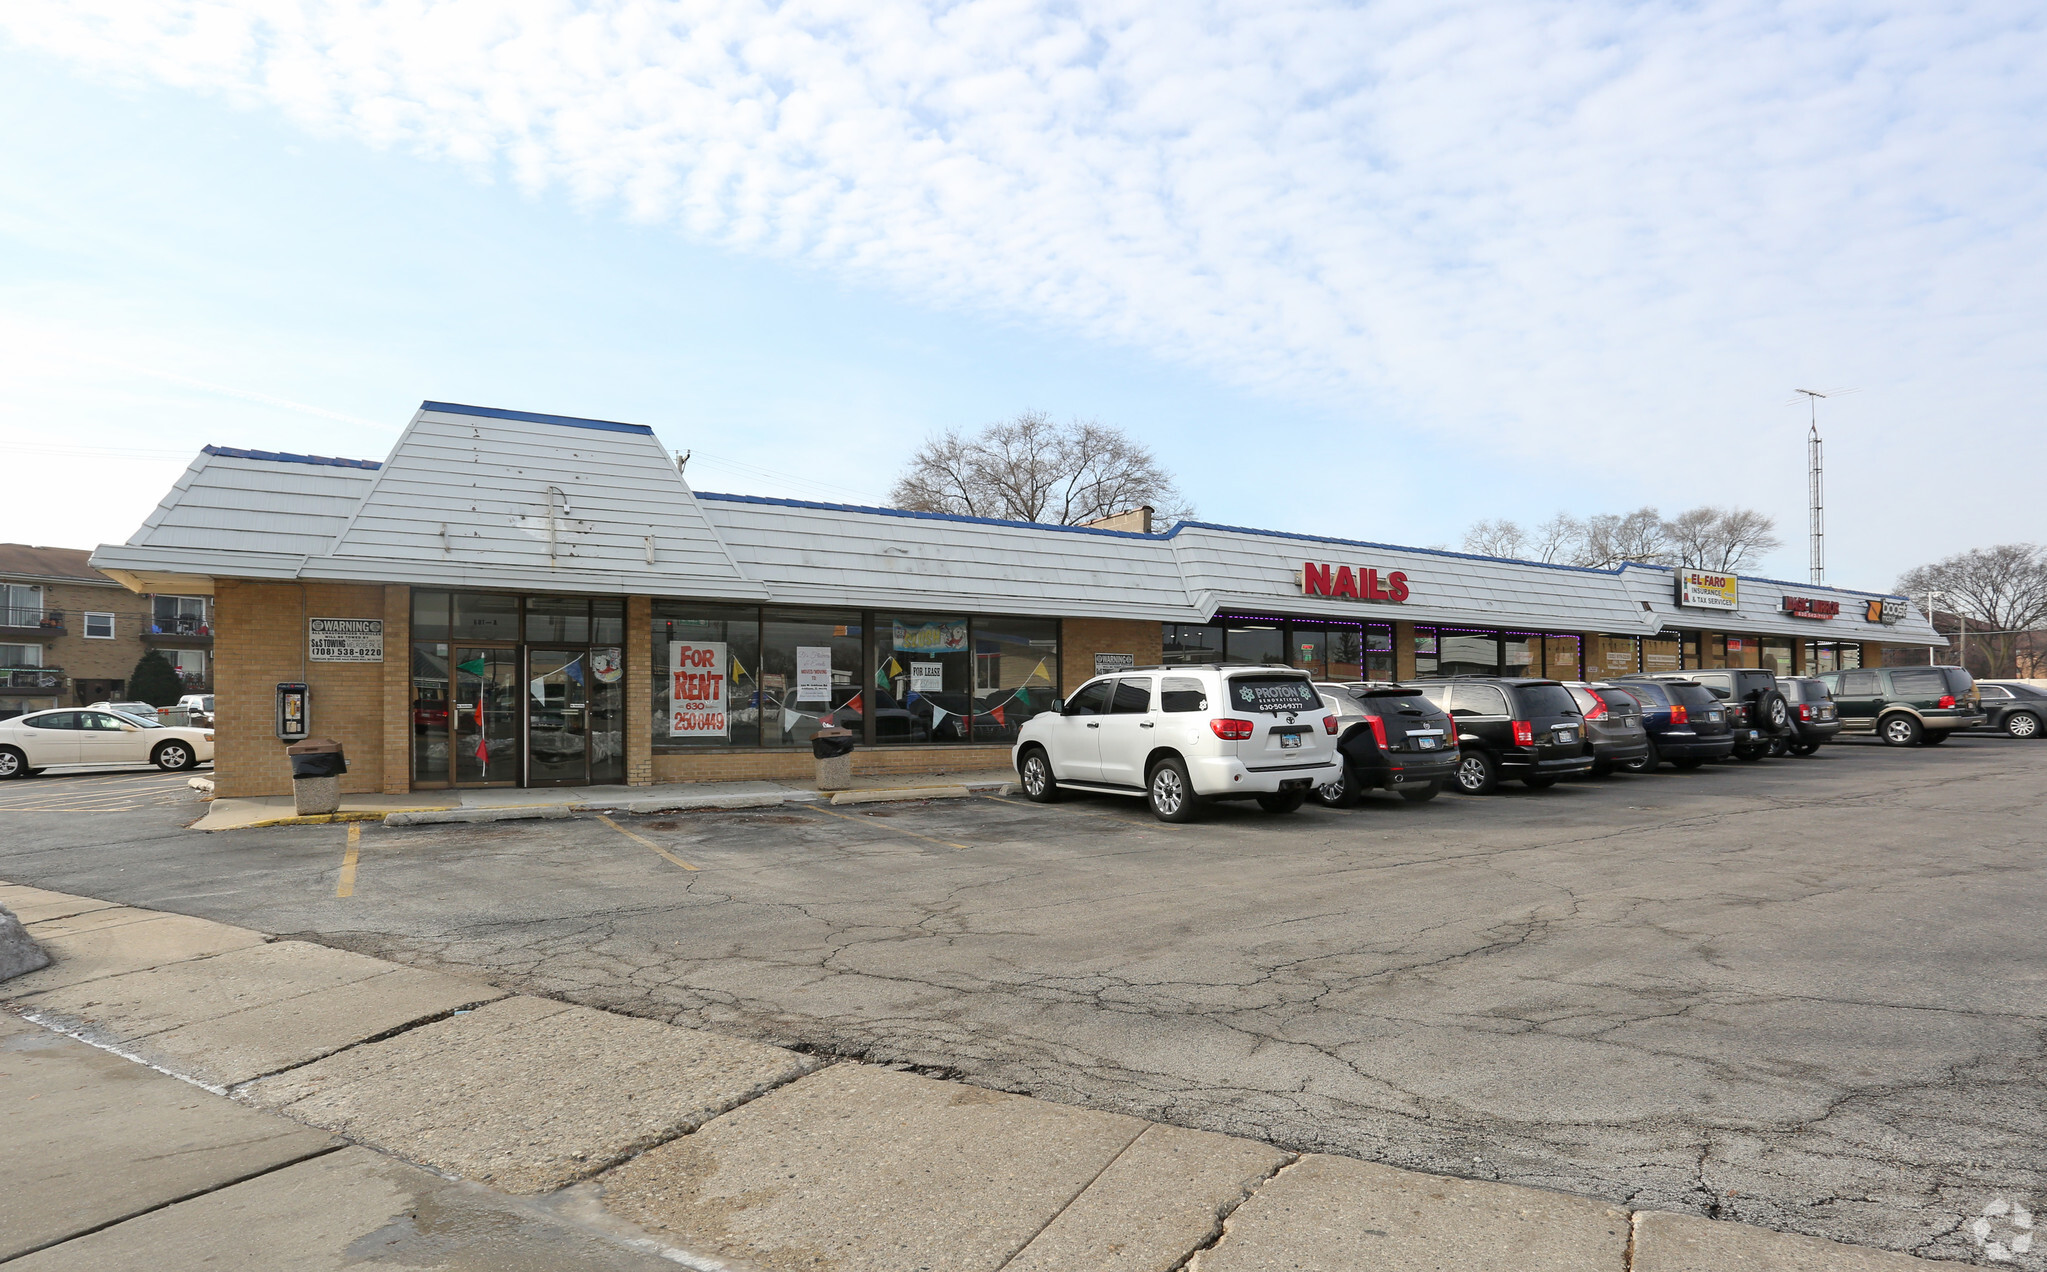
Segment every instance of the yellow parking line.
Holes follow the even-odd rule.
[[[673,855],[650,840],[623,827],[604,814],[598,814],[598,819],[622,835],[650,849],[662,857],[686,870],[697,871],[698,867]]]
[[[953,849],[964,851],[968,849],[966,845],[946,841],[884,823],[878,823],[872,819],[845,814],[812,805],[799,805],[809,810],[866,826],[903,835]]]
[[[351,897],[354,890],[359,853],[361,830],[361,822],[352,822],[347,825],[346,848],[335,894],[337,898]]]

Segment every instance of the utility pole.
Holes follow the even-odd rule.
[[[1935,598],[1947,595],[1942,591],[1930,590],[1926,593],[1927,599],[1926,615],[1929,625],[1937,627],[1934,622],[1935,607],[1934,606]],[[1934,647],[1930,645],[1927,647],[1928,653],[1928,666],[1935,665]]]
[[[1810,526],[1809,571],[1811,585],[1821,585],[1824,580],[1823,509],[1823,442],[1817,429],[1816,414],[1816,401],[1828,394],[1798,388],[1795,392],[1808,396],[1810,426],[1808,439]]]

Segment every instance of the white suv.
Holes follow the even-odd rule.
[[[1036,716],[1021,728],[1012,756],[1026,795],[1035,802],[1052,802],[1065,788],[1146,798],[1154,814],[1165,821],[1191,821],[1199,801],[1253,797],[1270,813],[1294,812],[1313,788],[1341,776],[1336,720],[1304,671],[1272,666],[1195,665],[1134,669],[1088,681],[1054,712]]]

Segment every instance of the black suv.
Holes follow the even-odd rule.
[[[1455,772],[1459,758],[1456,727],[1446,713],[1415,688],[1379,682],[1319,683],[1315,686],[1330,709],[1336,713],[1341,737],[1337,747],[1346,761],[1341,777],[1312,791],[1311,798],[1329,807],[1349,807],[1368,790],[1386,789],[1416,804],[1434,798]]]
[[[1958,666],[1913,666],[1854,669],[1828,673],[1821,677],[1837,705],[1846,733],[1873,733],[1892,746],[1943,743],[1956,730],[1976,727],[1984,723],[1971,673]]]
[[[1733,757],[1746,761],[1757,761],[1770,752],[1775,743],[1793,732],[1790,708],[1779,688],[1775,674],[1769,670],[1734,668],[1687,671],[1684,676],[1706,687],[1726,707],[1729,730],[1734,740]]]
[[[1460,759],[1454,778],[1456,788],[1466,794],[1492,794],[1502,779],[1518,779],[1530,788],[1545,788],[1562,778],[1590,772],[1595,760],[1584,752],[1584,721],[1575,701],[1561,682],[1547,679],[1481,677],[1473,676],[1414,681],[1428,700],[1448,712],[1457,725]]]
[[[2043,736],[2043,724],[2047,724],[2047,691],[2035,685],[2013,681],[1997,682],[1980,680],[1976,686],[1989,728],[2002,731],[2016,739],[2037,739]]]
[[[1834,738],[1842,729],[1838,711],[1823,681],[1812,677],[1779,677],[1779,688],[1792,711],[1792,732],[1778,739],[1772,752],[1808,756],[1816,752],[1820,746]]]
[[[1586,723],[1586,753],[1593,757],[1592,776],[1605,776],[1618,767],[1628,767],[1648,755],[1649,741],[1638,701],[1624,692],[1614,692],[1615,686],[1601,682],[1566,682],[1566,686],[1582,712]]]
[[[1723,703],[1709,691],[1681,672],[1623,678],[1613,686],[1638,700],[1651,745],[1643,760],[1622,765],[1629,771],[1651,771],[1667,760],[1680,770],[1695,770],[1708,761],[1728,758],[1734,746]]]

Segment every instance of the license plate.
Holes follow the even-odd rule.
[[[1419,750],[1432,750],[1436,748],[1437,742],[1437,738],[1424,736],[1414,739]]]
[[[1569,730],[1559,730],[1555,735],[1558,741],[1567,743],[1576,741],[1576,735],[1575,731]]]
[[[1299,749],[1302,743],[1300,734],[1280,734],[1280,749]]]
[[[1717,712],[1708,712],[1705,718],[1710,722],[1720,722],[1723,718],[1721,714]]]

